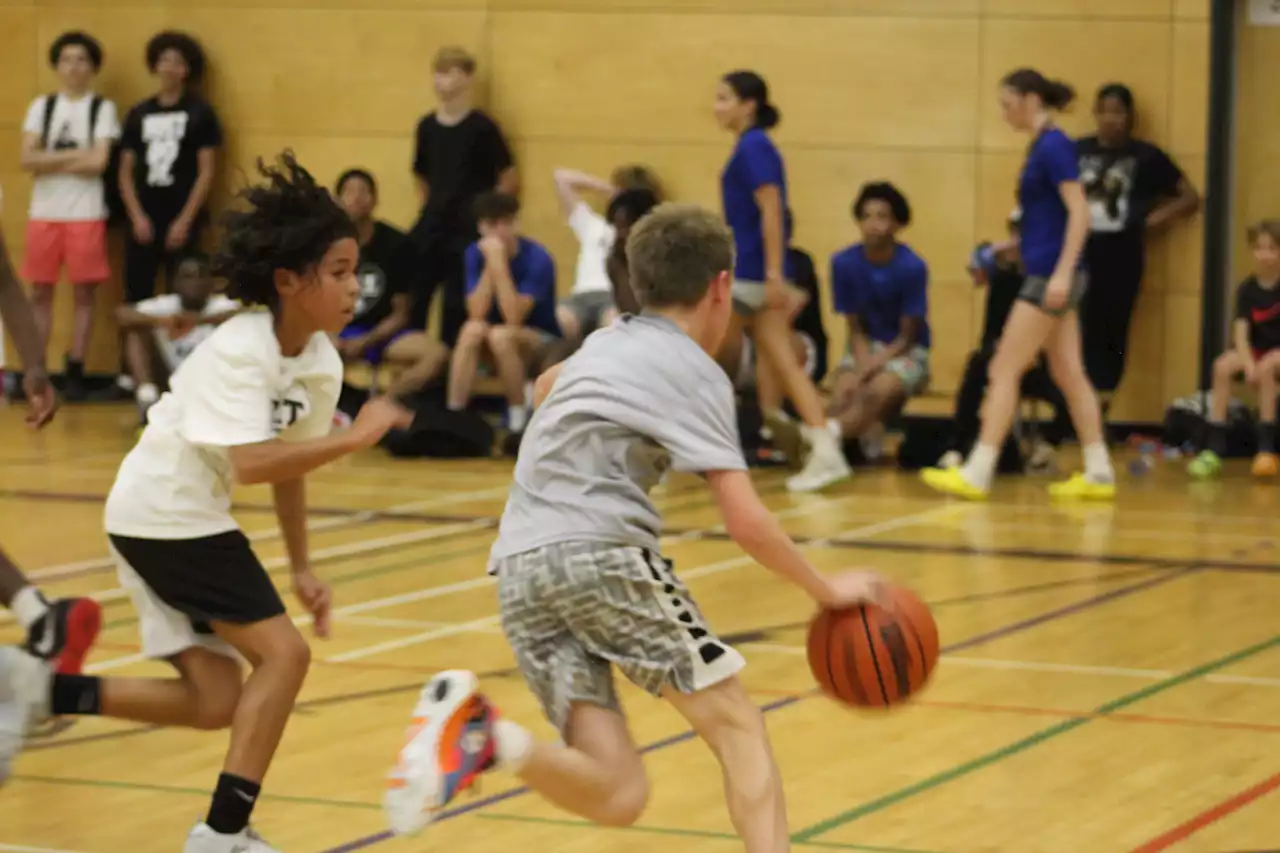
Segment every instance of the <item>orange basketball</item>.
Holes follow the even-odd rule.
[[[810,624],[807,641],[807,654],[812,674],[825,694],[843,703],[858,707],[883,708],[902,703],[925,686],[936,664],[940,650],[937,626],[927,605],[909,589],[893,585],[888,591],[890,603],[885,609],[871,604],[843,610],[821,610]]]

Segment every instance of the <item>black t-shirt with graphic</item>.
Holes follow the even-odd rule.
[[[1095,135],[1076,140],[1080,177],[1088,201],[1091,221],[1090,239],[1123,244],[1119,247],[1141,252],[1147,217],[1160,202],[1176,196],[1184,176],[1181,170],[1166,152],[1151,143],[1135,139],[1118,148],[1104,148]]]
[[[413,255],[405,234],[391,225],[379,221],[374,224],[373,233],[368,243],[362,246],[357,274],[360,287],[360,293],[351,325],[369,332],[392,312],[393,295],[408,293],[409,268]]]
[[[787,266],[793,272],[792,279],[794,284],[808,295],[808,302],[796,318],[793,325],[796,331],[802,332],[814,342],[816,351],[816,364],[813,379],[819,382],[827,372],[828,339],[822,323],[819,284],[812,257],[802,249],[791,247],[787,251]]]
[[[413,170],[429,184],[428,200],[413,233],[420,237],[430,233],[442,233],[469,241],[474,239],[476,226],[472,206],[477,195],[495,188],[500,174],[514,163],[511,151],[498,125],[483,111],[473,110],[456,125],[442,124],[434,112],[423,118],[417,128]]]
[[[1280,286],[1263,287],[1255,276],[1250,276],[1238,286],[1236,300],[1236,317],[1247,322],[1249,326],[1249,342],[1252,349],[1259,354],[1280,349]]]
[[[134,184],[141,206],[151,219],[161,222],[171,221],[178,216],[190,195],[198,176],[197,154],[200,150],[220,147],[223,141],[220,123],[212,107],[202,99],[187,94],[174,105],[163,106],[156,96],[140,102],[128,114],[123,130],[121,148],[135,154]]]

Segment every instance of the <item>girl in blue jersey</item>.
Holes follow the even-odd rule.
[[[790,316],[800,295],[789,283],[791,272],[787,267],[789,233],[784,214],[788,207],[786,175],[782,157],[767,132],[781,120],[777,109],[770,101],[766,82],[753,71],[734,71],[722,77],[716,94],[715,113],[719,124],[738,139],[721,177],[723,212],[735,240],[736,256],[733,291],[735,307],[751,329],[759,355],[759,371],[776,380],[791,401],[804,424],[798,428],[810,454],[803,470],[786,483],[791,491],[817,491],[851,476],[837,436],[829,430],[823,400],[792,348]],[[781,410],[763,413],[768,424],[776,432],[797,428]]]
[[[973,499],[984,499],[990,489],[1000,450],[1011,427],[1023,374],[1034,364],[1040,351],[1045,351],[1053,378],[1065,397],[1083,452],[1084,472],[1049,487],[1055,497],[1109,500],[1114,497],[1114,472],[1103,434],[1098,398],[1083,366],[1078,308],[1089,279],[1079,266],[1090,225],[1088,204],[1080,178],[1075,143],[1053,123],[1052,111],[1064,109],[1074,98],[1073,88],[1060,81],[1050,80],[1031,68],[1013,71],[1002,80],[1000,100],[1005,119],[1015,129],[1033,136],[1017,189],[1022,214],[1020,247],[1026,279],[1004,328],[990,368],[990,382],[983,405],[982,426],[978,442],[961,468],[922,470],[923,481],[937,490]]]

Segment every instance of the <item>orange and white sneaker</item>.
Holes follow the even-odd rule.
[[[1275,453],[1271,453],[1263,452],[1256,455],[1253,460],[1251,470],[1253,476],[1259,478],[1275,478],[1280,471],[1280,460]]]
[[[398,835],[408,835],[421,831],[459,794],[470,787],[479,775],[497,764],[494,728],[498,713],[487,698],[478,692],[478,680],[473,672],[456,670],[439,673],[421,691],[397,764],[389,774],[383,804],[389,827]]]

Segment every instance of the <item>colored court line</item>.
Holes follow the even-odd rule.
[[[1126,596],[1136,594],[1183,577],[1193,572],[1194,568],[1190,570],[1166,573],[1150,579],[1096,595],[1036,616],[970,638],[942,649],[942,653],[950,653],[966,649],[1100,606]],[[437,822],[486,809],[494,805],[530,793],[528,787],[516,787],[498,794],[488,796],[442,812]],[[391,839],[394,835],[389,831],[383,831],[330,848],[323,853],[352,853]],[[641,747],[641,753],[654,752],[694,739],[694,731],[687,730]],[[815,690],[805,693],[779,699],[762,706],[762,712],[769,713],[788,707],[806,698],[817,695]]]
[[[208,797],[213,794],[210,789],[108,780],[98,780],[18,774],[10,777],[9,781],[18,782],[129,791]],[[381,806],[377,804],[335,799],[274,794],[263,792],[258,799],[293,804],[364,810],[380,810]]]
[[[1133,566],[1143,565],[1162,570],[1183,570],[1200,567],[1229,572],[1280,574],[1280,565],[1274,562],[1216,559],[1209,563],[1200,558],[1154,558],[1149,555],[1129,554],[1086,555],[1071,551],[1028,548],[985,548],[949,543],[927,543],[907,541],[829,538],[820,536],[800,537],[794,539],[801,546],[819,543],[827,547],[900,553],[1029,560]],[[367,514],[368,520],[395,520],[445,524],[489,522],[490,526],[496,526],[498,519],[491,516],[347,509],[327,507],[310,507],[309,513],[320,515],[350,515],[358,512]],[[0,496],[39,500],[78,502],[103,502],[103,495],[29,490],[0,490]],[[715,541],[727,541],[731,538],[723,532],[670,527],[663,532],[670,536]],[[249,510],[268,510],[271,506],[264,504],[239,504],[234,507]],[[781,491],[781,486],[771,485],[760,489],[762,495]],[[692,505],[672,507],[669,511],[679,511],[696,507]]]
[[[480,819],[569,828],[578,828],[611,832],[636,832],[677,837],[719,839],[741,843],[740,837],[734,833],[643,825],[635,825],[627,827],[604,827],[586,820],[561,819],[493,813],[476,815]],[[813,841],[804,845],[809,847],[858,851],[862,853],[933,853],[925,850],[834,842]]]
[[[1273,648],[1280,645],[1280,634],[1269,639],[1178,674],[1098,706],[1089,717],[1071,719],[1047,728],[961,764],[793,833],[793,841],[803,842],[841,827],[1021,753],[1044,742],[1082,727],[1100,715],[1106,715]]]
[[[1215,805],[1159,836],[1133,849],[1130,853],[1160,853],[1185,840],[1216,822],[1245,807],[1251,803],[1280,788],[1280,772],[1247,789]]]

